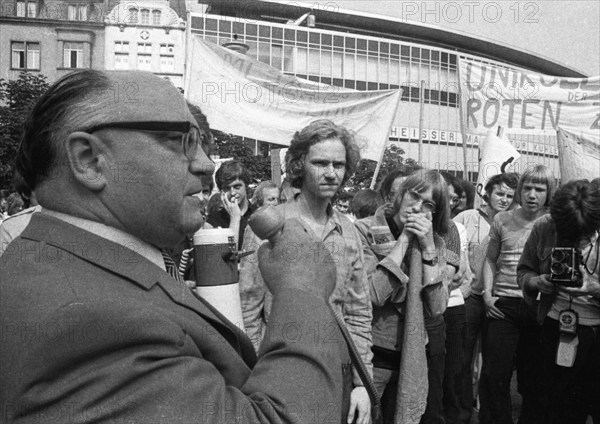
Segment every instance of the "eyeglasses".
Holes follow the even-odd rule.
[[[413,190],[408,190],[407,192],[408,198],[411,202],[412,203],[416,203],[420,201],[421,201],[421,206],[424,211],[427,212],[435,213],[437,210],[437,205],[433,202],[427,200],[423,200],[421,194]]]
[[[190,122],[184,121],[182,122],[127,122],[105,123],[94,126],[84,131],[90,133],[105,129],[112,128],[162,134],[165,139],[173,138],[167,133],[180,133],[182,149],[184,154],[189,161],[193,161],[196,157],[199,145],[208,157],[213,143],[212,138],[205,133],[200,131],[199,127],[193,126]]]
[[[461,200],[461,198],[457,196],[456,196],[449,198],[449,202],[451,206],[459,204]]]

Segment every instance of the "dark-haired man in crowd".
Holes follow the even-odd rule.
[[[285,226],[279,243],[260,252],[279,258],[286,243],[300,245],[299,262],[272,261],[266,264],[267,276],[280,275],[292,268],[293,279],[264,278],[274,296],[271,317],[258,361],[250,341],[220,313],[190,291],[170,268],[173,262],[160,253],[200,227],[203,219],[196,194],[202,190],[202,177],[213,173],[214,165],[206,155],[201,132],[178,90],[169,82],[150,73],[133,71],[107,72],[84,70],[68,74],[56,82],[38,101],[27,120],[16,166],[42,205],[42,211],[33,215],[25,231],[7,247],[0,269],[0,314],[2,333],[0,348],[0,404],[3,423],[71,422],[205,423],[275,423],[340,421],[344,367],[350,357],[327,302],[336,282],[333,263],[316,263],[307,247],[317,242],[293,225]],[[301,329],[293,339],[281,332],[290,326]]]
[[[215,175],[216,184],[221,193],[221,200],[223,208],[213,213],[209,214],[207,221],[210,225],[216,228],[233,228],[238,236],[238,247],[242,248],[244,232],[247,226],[248,220],[255,208],[249,201],[247,193],[247,188],[251,181],[251,176],[249,172],[243,164],[235,159],[221,164]]]
[[[460,213],[454,218],[455,222],[464,226],[466,231],[469,270],[463,275],[463,279],[467,284],[462,284],[461,288],[465,301],[466,323],[465,332],[463,385],[462,389],[463,395],[460,415],[462,424],[470,424],[473,408],[473,358],[475,354],[475,349],[481,337],[486,315],[485,305],[482,298],[483,284],[483,266],[489,240],[489,233],[492,221],[497,213],[509,210],[513,204],[519,178],[517,173],[503,173],[492,176],[485,185],[483,200],[487,203],[479,209],[468,209]]]

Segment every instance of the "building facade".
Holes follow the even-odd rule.
[[[104,69],[104,48],[105,44],[102,2],[71,3],[67,1],[45,0],[0,0],[0,78],[11,80],[18,78],[19,73],[25,71],[44,74],[51,82],[76,69]]]
[[[171,80],[176,87],[183,87],[184,64],[185,58],[185,22],[171,6],[169,0],[149,0],[132,2],[124,0],[115,5],[106,17],[106,44],[104,61],[106,70],[125,70],[132,69],[151,71],[157,75]]]
[[[176,0],[149,0],[136,2],[121,0],[0,0],[0,78],[11,80],[18,78],[21,71],[44,74],[51,83],[74,69],[97,69],[101,70],[136,69],[150,71],[171,81],[182,88],[185,51],[185,18],[187,11],[186,1]]]
[[[506,68],[531,71],[560,76],[583,77],[577,71],[560,64],[497,44],[474,39],[465,35],[426,26],[358,12],[321,9],[292,2],[241,2],[221,0],[205,2],[205,12],[190,16],[191,36],[198,36],[221,45],[235,38],[249,46],[248,55],[285,73],[325,84],[359,90],[402,89],[402,97],[389,138],[406,152],[404,157],[415,159],[428,168],[450,170],[473,181],[477,180],[479,137],[468,137],[465,155],[460,124],[458,58],[465,58]],[[521,171],[533,163],[547,164],[559,177],[558,151],[555,132],[540,136],[511,134],[510,139],[522,156],[515,164],[515,171]],[[422,144],[419,150],[419,126],[422,118]]]

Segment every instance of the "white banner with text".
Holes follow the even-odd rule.
[[[316,119],[328,119],[354,132],[361,151],[361,157],[378,161],[383,154],[401,94],[401,90],[369,91],[356,91],[300,79],[283,73],[259,61],[204,40],[196,36],[192,40],[186,72],[185,97],[200,108],[207,117],[210,127],[225,132],[289,147],[293,134]]]
[[[600,77],[578,78],[552,77],[540,74],[526,73],[468,60],[460,60],[461,105],[463,109],[463,116],[467,133],[483,135],[491,128],[503,127],[508,134],[524,134],[555,135],[558,128],[574,128],[581,134],[600,138]]]

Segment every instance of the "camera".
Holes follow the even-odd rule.
[[[551,281],[556,284],[567,287],[582,287],[582,275],[580,271],[580,266],[582,259],[581,249],[557,247],[552,249],[551,258]]]

